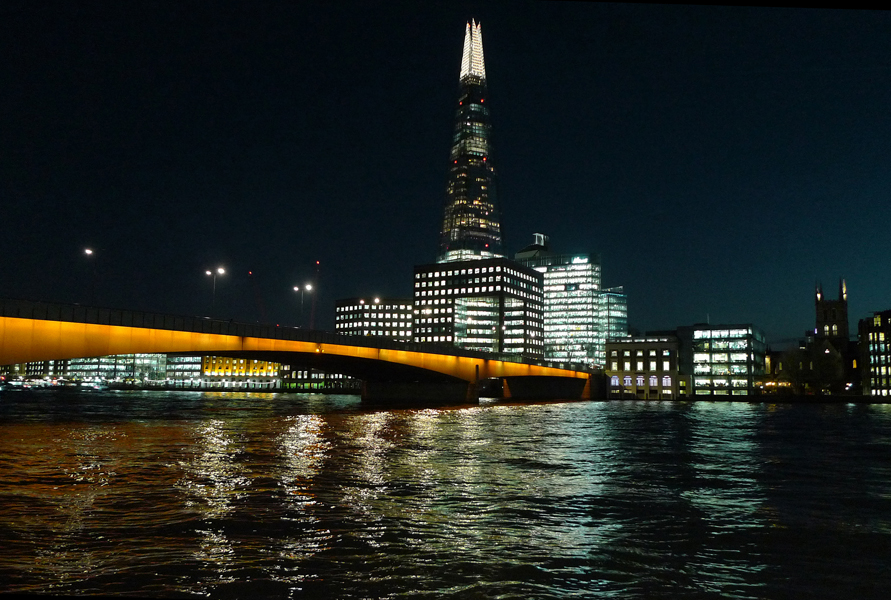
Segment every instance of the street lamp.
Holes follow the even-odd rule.
[[[308,283],[303,286],[294,286],[294,291],[299,291],[301,294],[301,303],[300,324],[301,328],[303,325],[303,316],[304,296],[304,292],[312,292],[312,285]]]
[[[215,309],[215,283],[217,275],[221,275],[225,274],[225,269],[219,266],[215,271],[207,270],[206,273],[207,276],[212,276],[212,282],[213,280],[212,289],[212,307],[211,316],[213,316]]]
[[[97,274],[96,263],[96,259],[92,257],[94,251],[90,248],[84,248],[84,254],[89,257],[90,262],[92,262],[92,273],[91,277],[90,298],[90,304],[93,305],[95,304],[95,291]]]

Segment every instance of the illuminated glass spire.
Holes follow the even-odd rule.
[[[500,220],[495,188],[495,176],[491,161],[490,126],[484,58],[482,44],[481,26],[473,21],[466,26],[459,85],[458,102],[445,201],[438,262],[502,257],[502,242]]]

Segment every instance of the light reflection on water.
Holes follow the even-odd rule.
[[[801,406],[740,403],[619,402],[509,405],[414,410],[363,410],[355,398],[241,393],[119,393],[63,398],[45,394],[3,396],[0,406],[0,540],[0,590],[166,596],[196,593],[219,598],[318,596],[353,598],[424,595],[466,597],[779,598],[784,597],[884,597],[891,581],[883,566],[891,556],[891,410],[886,406]]]

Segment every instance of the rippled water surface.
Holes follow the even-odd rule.
[[[119,392],[78,395],[0,392],[0,591],[169,597],[254,598],[324,597],[347,598],[427,597],[492,598],[891,598],[891,406],[654,402],[588,402],[517,405],[496,404],[439,410],[366,410],[356,397],[188,392]]]

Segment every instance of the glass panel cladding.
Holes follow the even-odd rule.
[[[484,104],[488,96],[480,25],[476,24],[466,30],[457,106],[443,213],[438,263],[488,258],[501,256],[500,212],[498,207],[495,176],[491,158],[491,130],[488,107]]]
[[[563,255],[545,253],[530,258],[516,259],[521,263],[542,273],[544,277],[544,357],[550,360],[602,366],[606,364],[605,348],[606,330],[604,325],[600,262],[599,256],[587,254]]]

